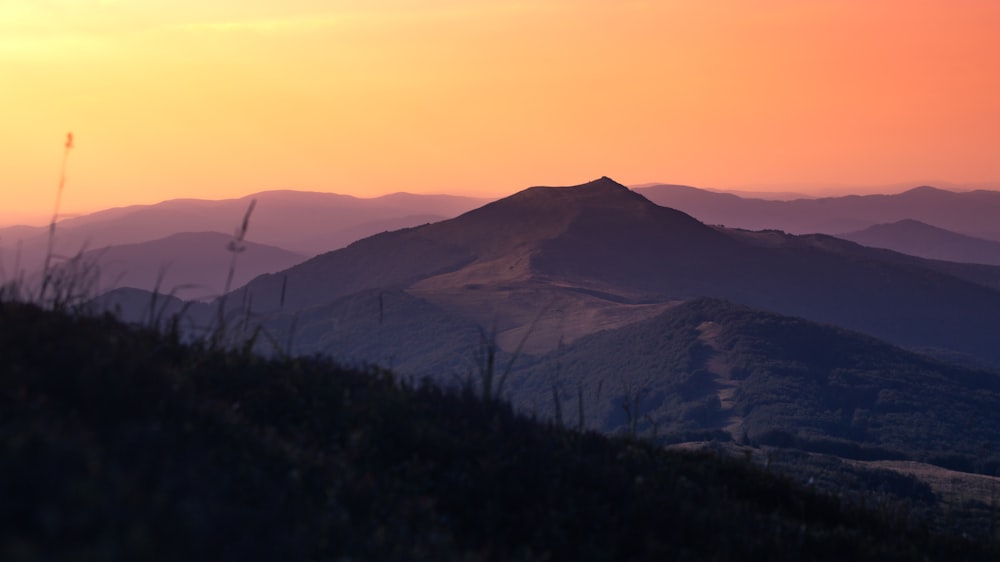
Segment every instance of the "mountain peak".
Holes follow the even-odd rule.
[[[607,193],[634,193],[627,187],[606,176],[603,176],[599,178],[583,184],[561,188],[562,189],[570,189],[582,192],[596,193],[600,192]]]
[[[882,225],[874,225],[872,228],[876,226],[891,226],[911,228],[942,230],[927,223],[915,219],[907,218],[895,222]]]
[[[577,187],[612,187],[622,189],[628,189],[627,187],[606,176],[602,176],[595,180],[585,183]]]
[[[578,204],[616,207],[622,204],[630,205],[639,202],[650,204],[645,198],[623,185],[606,176],[579,185],[554,187],[550,186],[540,186],[529,188],[508,198],[521,202],[531,201],[534,205],[545,201],[562,205],[571,202]]]
[[[922,185],[903,192],[899,195],[938,195],[942,194],[951,195],[955,192],[950,191],[927,185]]]
[[[644,213],[657,206],[627,187],[607,177],[602,177],[583,184],[567,186],[539,186],[531,187],[467,213],[462,223],[464,228],[478,230],[489,224],[487,231],[499,224],[508,225],[512,224],[531,225],[528,230],[559,230],[586,212],[595,212],[607,216],[627,214],[631,216],[627,221],[634,221],[638,213]]]

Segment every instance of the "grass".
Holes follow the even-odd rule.
[[[97,291],[100,279],[100,272],[95,259],[87,256],[85,246],[72,256],[60,256],[55,251],[56,231],[60,213],[62,198],[66,183],[69,155],[74,146],[74,136],[70,131],[66,137],[61,158],[59,177],[52,215],[49,223],[46,250],[36,287],[34,282],[20,269],[20,242],[11,275],[0,284],[0,299],[31,302],[53,310],[82,312],[89,308],[91,302]]]
[[[61,161],[59,181],[52,215],[49,227],[47,249],[44,260],[41,283],[38,298],[40,302],[45,303],[48,296],[47,291],[53,280],[52,261],[54,254],[54,249],[56,226],[58,220],[62,197],[66,180],[66,171],[69,153],[73,146],[73,134],[68,132]],[[58,299],[61,292],[59,287],[54,287]],[[57,299],[54,306],[59,304]]]
[[[89,313],[95,311],[95,301],[100,293],[100,278],[99,257],[88,256],[85,243],[73,256],[62,256],[56,253],[56,235],[63,195],[66,185],[69,156],[74,146],[74,134],[69,132],[64,143],[55,200],[47,234],[46,248],[37,284],[20,269],[20,242],[11,277],[7,279],[0,260],[0,299],[9,302],[30,302],[47,309],[80,313]],[[244,243],[256,202],[255,198],[249,204],[226,249],[231,255],[223,292],[219,297],[215,322],[198,329],[186,330],[215,346],[234,346],[252,348],[261,330],[259,326],[250,327],[249,322],[252,315],[252,302],[241,303],[237,319],[227,315],[227,297],[232,287],[239,255],[247,249]],[[149,328],[177,333],[190,305],[186,303],[178,312],[167,315],[167,306],[177,290],[190,287],[183,285],[162,293],[162,283],[167,269],[161,268],[150,294],[148,305],[143,323]],[[231,326],[240,326],[241,330],[232,334]]]
[[[951,538],[849,507],[741,462],[712,455],[665,451],[646,443],[571,431],[515,414],[507,403],[424,383],[403,384],[385,370],[356,371],[316,358],[265,359],[243,351],[184,345],[175,336],[99,318],[40,310],[36,305],[0,302],[0,467],[0,558],[7,560],[185,559],[524,560],[682,560],[767,558],[777,560],[907,560],[911,559],[988,560],[1000,554],[988,546]]]

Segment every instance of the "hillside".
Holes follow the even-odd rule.
[[[554,386],[570,423],[575,423],[579,400],[582,396],[586,427],[612,432],[634,432],[673,441],[712,437],[758,446],[794,448],[863,460],[892,459],[921,460],[970,471],[994,472],[1000,465],[989,444],[1000,442],[1000,374],[940,363],[856,333],[715,300],[701,299],[681,304],[652,319],[586,337],[538,360],[535,364],[517,372],[512,383],[514,403],[539,406],[537,412],[549,418],[555,415]]]
[[[561,430],[512,414],[510,407],[427,385],[403,386],[385,372],[356,373],[316,359],[266,360],[253,355],[180,345],[171,337],[129,328],[110,320],[49,314],[31,306],[1,303],[0,312],[0,494],[0,554],[6,560],[62,559],[223,560],[323,559],[524,560],[555,559],[594,560],[805,560],[990,560],[999,554],[985,545],[928,533],[906,514],[861,512],[740,462],[699,454],[661,451],[647,445]]]
[[[837,237],[868,246],[888,249],[915,256],[931,259],[991,265],[1000,265],[1000,242],[967,236],[910,219],[891,223],[874,225],[860,231],[838,234]]]

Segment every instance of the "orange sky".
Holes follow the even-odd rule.
[[[663,181],[707,187],[772,186],[803,193],[820,185],[876,185],[936,181],[959,183],[1000,182],[1000,3],[993,0],[618,0],[0,0],[0,224],[51,213],[64,134],[73,130],[78,144],[71,156],[63,209],[68,213],[180,197],[220,198],[279,188],[322,190],[366,196],[398,191],[504,195],[529,185],[581,183],[605,174],[627,184]]]

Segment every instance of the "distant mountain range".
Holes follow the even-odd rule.
[[[83,255],[91,263],[100,255],[101,289],[127,286],[151,289],[160,268],[168,270],[167,287],[198,286],[200,298],[219,294],[223,287],[231,254],[225,252],[226,241],[202,239],[205,232],[233,232],[240,224],[251,201],[256,201],[246,236],[248,250],[235,273],[233,288],[260,274],[286,268],[308,257],[345,246],[354,241],[377,233],[442,220],[483,204],[488,200],[444,195],[417,195],[401,193],[366,199],[334,194],[291,191],[269,191],[229,200],[172,200],[157,204],[115,208],[58,222],[52,263]],[[48,227],[19,226],[0,229],[0,283],[20,277],[36,282],[49,247]]]
[[[1000,226],[995,219],[1000,213],[1000,192],[983,190],[964,192],[955,192],[924,186],[894,195],[845,196],[782,201],[748,198],[685,186],[660,184],[642,187],[635,190],[655,203],[683,211],[708,224],[755,230],[778,229],[794,234],[823,233],[832,234],[858,231],[874,225],[911,219],[970,236],[1000,241]]]
[[[246,240],[310,256],[340,248],[360,238],[381,232],[421,224],[455,216],[485,203],[489,199],[444,195],[421,195],[398,193],[368,199],[338,194],[296,191],[267,191],[235,199],[219,200],[177,199],[151,205],[142,205],[111,209],[59,221],[56,232],[56,253],[63,255],[74,255],[82,249],[100,249],[109,246],[146,242],[185,232],[231,232],[239,226],[251,200],[257,201]],[[5,263],[9,269],[19,245],[21,253],[21,264],[27,269],[41,262],[48,243],[48,227],[31,227],[17,226],[0,229],[0,246],[5,252]]]
[[[401,193],[368,199],[333,194],[290,191],[269,191],[234,199],[217,201],[189,199],[113,209],[61,221],[56,230],[55,256],[64,257],[91,250],[106,252],[109,247],[150,242],[183,233],[232,231],[239,223],[251,200],[258,200],[246,240],[308,257],[340,248],[374,234],[437,222],[476,208],[489,200],[442,195],[416,195]],[[1000,213],[1000,194],[984,191],[959,193],[924,187],[896,195],[857,196],[781,201],[757,199],[681,186],[650,184],[634,190],[657,203],[683,211],[706,223],[753,229],[778,229],[794,233],[828,232],[859,243],[928,258],[995,265],[1000,261],[996,247],[972,236],[1000,238],[1000,227],[994,227],[993,217]],[[0,263],[3,278],[11,279],[17,271],[30,276],[39,270],[48,246],[48,228],[19,226],[0,229]],[[257,264],[248,257],[239,275],[242,282],[259,273],[276,271],[270,264]],[[116,258],[119,268],[103,275],[105,281],[121,277],[124,270],[137,271],[152,269],[149,263],[128,264]],[[175,285],[207,285],[201,277],[174,276]],[[176,255],[165,255],[153,269],[179,261]],[[862,229],[896,221],[903,224],[862,233]],[[918,233],[915,223],[922,220],[928,225]],[[131,281],[110,286],[149,285]],[[1000,287],[999,278],[988,283]],[[226,261],[227,255],[219,254],[220,261]]]

